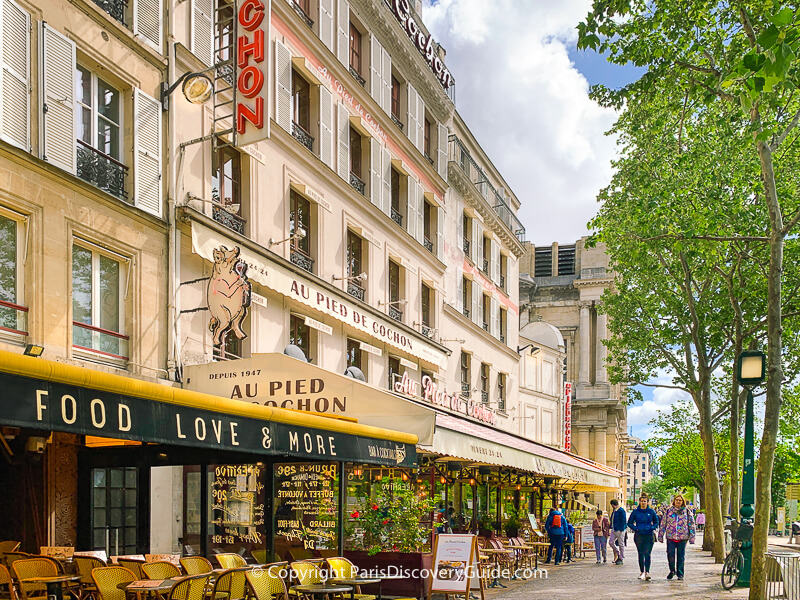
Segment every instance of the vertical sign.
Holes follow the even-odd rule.
[[[243,0],[237,11],[236,67],[235,72],[237,90],[236,115],[237,145],[244,146],[269,138],[269,120],[266,114],[269,103],[269,44],[271,0]]]
[[[572,409],[571,405],[572,393],[572,384],[569,382],[565,382],[565,429],[564,446],[566,451],[571,451],[571,417]]]

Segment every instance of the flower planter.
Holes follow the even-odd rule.
[[[412,553],[380,552],[372,556],[368,555],[366,551],[349,551],[345,550],[343,555],[356,565],[359,570],[373,571],[388,576],[403,576],[407,573],[414,573],[417,577],[399,577],[395,579],[384,579],[381,585],[381,592],[383,596],[395,596],[424,598],[427,594],[429,580],[421,578],[422,570],[428,571],[432,569],[433,557],[432,553],[424,553],[418,552]],[[363,587],[366,593],[377,594],[377,585]]]

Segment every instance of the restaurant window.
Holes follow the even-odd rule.
[[[305,323],[305,319],[301,316],[292,314],[290,317],[290,327],[289,344],[293,344],[301,349],[309,362],[313,362],[313,357],[311,356],[312,342],[311,338],[312,334],[311,328]]]
[[[402,366],[399,358],[392,356],[388,356],[388,390],[394,390],[394,384],[401,380],[402,374]]]
[[[360,341],[348,337],[347,341],[346,360],[346,367],[355,367],[361,370],[366,378],[367,372],[367,362],[364,358],[362,353]]]
[[[91,495],[91,512],[92,550],[105,550],[108,555],[135,554],[139,552],[137,534],[139,509],[138,500],[137,469],[133,467],[116,467],[112,468],[96,468],[91,471],[92,490]]]
[[[471,355],[463,351],[462,350],[460,360],[460,368],[461,390],[462,396],[469,398],[471,394],[471,375],[470,371],[471,361]]]
[[[249,553],[255,557],[262,551],[265,556],[266,542],[262,535],[265,529],[266,486],[264,484],[264,467],[257,464],[223,464],[206,466],[209,489],[208,504],[208,531],[207,548],[209,554],[224,553]]]
[[[472,219],[465,213],[462,217],[462,224],[463,234],[462,245],[463,251],[467,258],[471,259],[471,255],[470,251],[472,231]]]
[[[472,294],[472,281],[464,276],[462,279],[462,302],[463,306],[462,311],[465,317],[470,318],[470,310]]]
[[[507,343],[507,314],[508,314],[506,309],[500,308],[499,311],[499,324],[500,332],[499,330],[500,341],[503,343]]]
[[[129,336],[123,334],[125,281],[127,275],[125,266],[118,260],[98,251],[74,243],[72,252],[73,340],[73,348],[82,354],[87,351],[91,353],[91,357],[85,354],[84,358],[118,360],[127,361]]]
[[[434,241],[437,235],[437,224],[435,220],[437,217],[437,209],[429,202],[425,200],[423,203],[423,246],[430,252],[436,254],[434,247]]]
[[[363,251],[363,238],[348,228],[347,235],[346,262],[347,293],[360,300],[364,301],[366,291],[359,276],[366,271],[364,270]]]
[[[504,373],[498,373],[497,379],[498,397],[498,411],[506,411],[506,401],[507,375]]]
[[[303,76],[292,68],[292,135],[310,151],[314,152],[314,139],[311,133],[311,90],[310,85]]]
[[[352,22],[350,23],[349,46],[349,65],[351,74],[364,86],[365,81],[362,76],[362,34]]]
[[[403,283],[402,270],[399,264],[393,260],[389,260],[389,291],[388,314],[394,320],[403,322],[403,312],[402,308],[403,304]]]
[[[432,338],[435,330],[433,327],[433,304],[434,292],[431,287],[424,283],[422,283],[421,290],[421,333],[427,337]]]
[[[27,308],[22,305],[24,296],[22,286],[22,266],[24,259],[24,227],[23,223],[0,213],[0,331],[21,336],[27,335]]]
[[[350,138],[349,142],[350,162],[350,183],[353,188],[363,195],[366,188],[362,171],[362,137],[358,131],[354,128],[350,126],[349,133]]]
[[[313,274],[314,261],[311,255],[311,204],[307,199],[291,189],[290,194],[289,227],[290,247],[290,259],[292,263]]]
[[[423,144],[424,154],[427,159],[432,163],[431,150],[431,123],[428,118],[424,118],[424,133]]]
[[[394,122],[402,128],[402,123],[400,120],[400,99],[401,83],[393,73],[391,79],[391,116]]]
[[[225,145],[212,152],[212,177],[211,181],[212,207],[212,218],[218,222],[241,235],[245,233],[241,189],[241,173],[242,169],[240,153],[232,147]]]
[[[488,404],[489,400],[490,367],[487,363],[482,363],[480,372],[481,384],[481,398],[482,402]]]
[[[488,332],[489,331],[489,327],[491,311],[491,301],[490,296],[483,294],[482,297],[482,325],[484,330]]]
[[[122,162],[121,109],[121,95],[119,91],[90,70],[78,65],[76,69],[76,91],[77,175],[82,179],[108,193],[121,199],[127,199],[125,180],[128,169]]]
[[[227,331],[224,335],[222,343],[213,347],[213,360],[236,360],[244,357],[244,345],[243,340],[238,338],[233,332]],[[243,329],[246,327],[244,323],[242,325]]]

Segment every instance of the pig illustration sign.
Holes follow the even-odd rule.
[[[251,285],[247,277],[247,264],[239,258],[240,248],[227,249],[224,245],[213,251],[214,264],[207,288],[207,302],[210,315],[209,329],[212,333],[215,346],[220,346],[229,332],[241,340],[248,337],[242,328],[242,323],[246,317],[251,301]]]

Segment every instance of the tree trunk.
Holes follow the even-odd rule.
[[[702,400],[698,407],[700,415],[700,433],[703,444],[705,469],[706,527],[712,529],[713,540],[712,553],[716,561],[720,563],[724,561],[723,530],[724,525],[722,518],[719,480],[716,465],[715,448],[711,418],[710,389],[710,373],[703,372],[700,379],[702,383]]]
[[[723,518],[727,515],[731,514],[730,510],[731,494],[732,487],[731,485],[732,477],[728,476],[724,479],[722,494],[722,498],[721,507]]]

